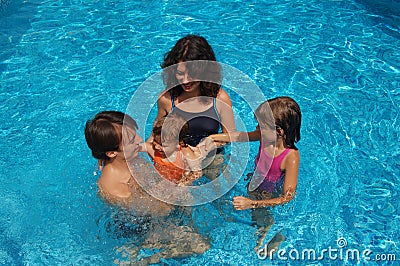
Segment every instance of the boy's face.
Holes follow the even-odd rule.
[[[122,129],[122,138],[123,150],[126,161],[130,161],[136,157],[137,157],[138,153],[140,149],[140,144],[143,140],[142,139],[136,132],[133,128],[126,126]]]
[[[152,146],[153,144],[153,148],[159,152],[164,157],[168,157],[170,156],[179,150],[179,146],[176,142],[168,140],[161,141],[161,136],[154,136]]]

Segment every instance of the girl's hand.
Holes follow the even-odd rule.
[[[228,134],[226,133],[220,133],[218,134],[213,134],[207,137],[208,138],[214,142],[213,145],[215,145],[217,149],[218,148],[227,144],[230,140],[230,138]]]
[[[206,154],[210,151],[215,149],[217,148],[216,144],[215,144],[213,139],[209,137],[204,137],[197,146],[200,150],[201,150]]]
[[[236,210],[243,210],[253,208],[253,201],[250,199],[242,196],[238,196],[233,198],[233,205]]]

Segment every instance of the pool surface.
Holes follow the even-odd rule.
[[[301,154],[298,191],[295,202],[273,209],[275,221],[270,234],[283,230],[286,239],[280,247],[286,254],[265,260],[254,252],[256,229],[250,225],[250,211],[233,211],[230,201],[233,196],[246,194],[244,176],[235,187],[215,203],[204,204],[193,209],[193,218],[199,231],[211,239],[211,247],[205,254],[179,259],[162,260],[164,265],[340,265],[357,263],[350,253],[367,254],[370,261],[360,258],[359,264],[396,265],[395,258],[400,261],[400,214],[399,193],[400,181],[400,4],[395,1],[349,0],[323,1],[286,0],[256,1],[61,1],[0,1],[0,136],[0,202],[0,265],[111,265],[128,263],[122,248],[134,240],[116,235],[109,230],[109,221],[119,212],[103,203],[96,194],[96,163],[86,145],[83,132],[85,121],[101,110],[125,111],[133,94],[147,78],[158,72],[165,53],[183,36],[190,33],[203,35],[213,47],[218,60],[243,72],[260,87],[266,98],[287,95],[295,99],[301,107],[303,115],[301,141],[297,144]],[[250,131],[256,126],[253,116],[237,93],[228,89],[232,98],[235,114],[245,122]],[[303,250],[316,250],[316,259],[302,256]],[[258,144],[252,143],[250,156],[255,156]],[[249,172],[252,167],[250,162],[246,167]],[[162,87],[153,89],[161,93]],[[139,125],[143,130],[148,125]]]

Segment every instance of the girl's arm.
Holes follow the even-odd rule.
[[[217,142],[239,142],[256,141],[260,140],[260,130],[258,125],[255,130],[251,132],[233,132],[227,133],[213,134],[209,136],[212,139]]]
[[[286,172],[282,195],[276,198],[267,199],[261,200],[252,200],[248,198],[240,196],[233,199],[233,204],[236,210],[243,210],[253,208],[260,208],[270,206],[281,205],[287,203],[293,199],[295,195],[298,181],[298,169],[300,160],[300,156],[298,150],[294,150],[288,154],[285,160],[285,164],[284,168]]]

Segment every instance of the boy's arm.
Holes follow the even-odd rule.
[[[147,152],[149,156],[153,159],[155,156],[155,150],[153,149],[153,145],[149,142],[145,142],[140,144],[140,150],[138,151],[143,152]]]

